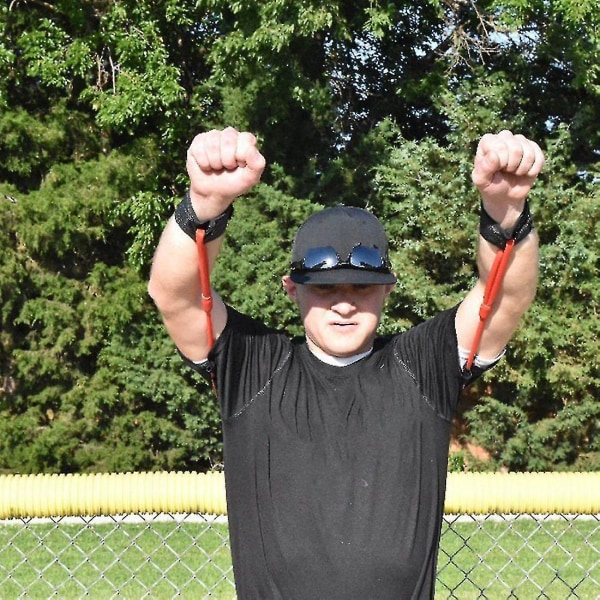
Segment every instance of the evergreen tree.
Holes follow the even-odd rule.
[[[185,151],[195,132],[230,125],[256,132],[269,164],[260,186],[238,203],[214,282],[232,304],[298,334],[301,330],[294,309],[277,290],[295,228],[317,207],[340,202],[371,207],[384,218],[393,242],[393,260],[401,277],[383,325],[385,332],[412,325],[459,300],[473,279],[478,203],[468,177],[475,144],[483,132],[509,127],[540,141],[548,154],[547,167],[531,198],[543,247],[539,294],[501,365],[470,389],[466,399],[466,434],[493,453],[493,465],[517,470],[596,468],[600,465],[598,392],[599,116],[600,7],[592,0],[428,2],[274,0],[239,2],[185,0],[98,2],[15,0],[0,8],[0,216],[4,225],[0,239],[0,470],[15,472],[206,468],[220,461],[219,416],[210,387],[183,366],[145,292],[152,252],[164,223],[185,190]]]

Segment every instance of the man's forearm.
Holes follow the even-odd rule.
[[[206,315],[202,309],[202,290],[198,269],[198,256],[196,244],[187,236],[171,218],[162,235],[153,260],[148,290],[160,313],[170,335],[179,349],[192,360],[202,360],[209,351],[206,335]],[[220,298],[213,293],[213,323],[218,334],[224,326],[225,311]],[[206,244],[206,248],[210,267],[214,266],[223,237]]]
[[[504,276],[502,289],[504,293],[515,297],[516,301],[522,301],[528,306],[535,294],[538,271],[538,239],[534,226],[527,199],[513,201],[509,199],[503,202],[482,201],[482,210],[477,260],[479,275],[485,285],[499,251],[503,251],[509,238],[514,242],[509,267]]]
[[[502,303],[514,305],[510,307],[512,311],[522,313],[526,310],[533,300],[537,286],[539,258],[538,253],[538,236],[534,229],[521,241],[514,246],[506,272],[504,276],[497,303],[499,307]],[[487,283],[492,267],[500,249],[480,237],[478,248],[477,259],[479,278],[484,287]]]

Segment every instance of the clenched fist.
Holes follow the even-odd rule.
[[[518,205],[524,202],[536,178],[544,166],[545,158],[538,144],[528,139],[524,135],[514,134],[506,130],[496,134],[485,134],[479,142],[472,173],[472,180],[479,190],[484,202],[507,202]]]
[[[259,181],[266,164],[265,159],[258,149],[256,137],[249,132],[239,132],[231,126],[223,130],[213,130],[197,135],[187,151],[187,168],[190,179],[190,197],[199,220],[209,220],[224,212],[234,199],[250,190]]]

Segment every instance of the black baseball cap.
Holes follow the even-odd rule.
[[[298,230],[292,248],[291,270],[290,277],[296,284],[392,284],[396,282],[388,256],[388,240],[382,225],[375,215],[364,209],[340,205],[325,209],[310,216]]]

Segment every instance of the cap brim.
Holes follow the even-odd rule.
[[[292,271],[290,277],[294,282],[299,284],[330,285],[346,284],[355,285],[382,285],[395,283],[398,280],[394,274],[363,269],[351,268],[340,268],[336,269],[331,269],[315,271]]]

